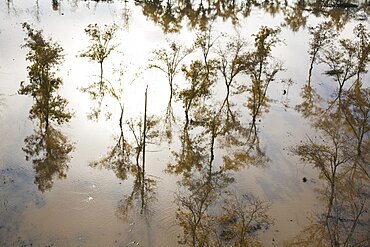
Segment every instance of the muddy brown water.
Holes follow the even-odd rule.
[[[357,8],[326,7],[309,0],[305,3],[270,1],[257,1],[249,7],[248,1],[236,1],[235,6],[227,2],[176,1],[162,4],[149,1],[4,1],[0,2],[0,240],[0,246],[177,246],[182,244],[192,246],[237,246],[238,229],[227,239],[224,227],[231,222],[239,222],[236,216],[225,224],[218,221],[229,193],[245,199],[242,195],[253,195],[267,205],[268,224],[256,223],[245,233],[250,242],[260,241],[264,246],[304,245],[296,238],[314,222],[326,213],[327,199],[320,189],[326,188],[327,182],[312,163],[302,161],[299,156],[292,153],[292,149],[314,137],[321,138],[320,131],[312,128],[310,118],[305,118],[294,107],[302,102],[301,91],[307,81],[310,64],[309,43],[312,38],[308,29],[329,20],[335,23],[341,38],[355,39],[352,30],[360,23],[368,28],[367,14],[369,9],[359,1]],[[249,140],[234,131],[221,134],[223,126],[235,127],[225,111],[217,115],[227,92],[219,63],[215,67],[214,84],[202,86],[209,89],[209,96],[201,95],[190,111],[191,121],[186,125],[183,103],[185,89],[190,87],[191,80],[202,83],[201,74],[184,76],[190,69],[189,64],[196,60],[203,62],[202,49],[197,47],[181,61],[174,79],[175,92],[172,99],[173,116],[165,121],[170,91],[166,74],[158,68],[150,68],[150,64],[159,64],[152,52],[156,49],[165,48],[171,52],[169,40],[190,48],[202,30],[210,30],[212,45],[208,59],[220,59],[220,53],[230,60],[233,55],[226,43],[240,38],[245,41],[241,52],[255,51],[254,41],[261,26],[280,29],[278,42],[272,48],[266,69],[280,62],[282,66],[267,88],[268,106],[263,106],[252,129],[252,116],[246,100],[253,89],[241,91],[236,85],[251,85],[250,77],[242,71],[235,77],[229,98],[234,112],[243,128],[249,131]],[[41,151],[27,160],[25,138],[39,135],[39,120],[29,118],[29,110],[35,102],[31,96],[17,94],[21,81],[29,82],[27,67],[32,64],[25,59],[29,49],[20,47],[26,42],[26,34],[21,28],[25,21],[36,30],[43,30],[44,37],[60,44],[64,51],[64,60],[54,73],[64,81],[57,93],[69,101],[67,108],[73,112],[73,117],[67,123],[61,124],[51,121],[53,127],[46,138],[50,138]],[[130,162],[122,162],[118,139],[121,133],[119,124],[120,108],[114,96],[106,92],[99,121],[92,121],[87,116],[94,103],[81,89],[99,80],[100,68],[97,63],[79,55],[86,50],[90,41],[84,30],[88,25],[96,23],[101,27],[115,23],[119,27],[111,43],[118,45],[104,63],[104,80],[117,89],[123,89],[120,101],[124,107],[123,133],[126,142],[132,145]],[[139,148],[128,123],[131,119],[138,137],[142,135],[144,111],[144,94],[147,87],[147,113],[160,119],[155,127],[157,136],[146,143],[144,184],[136,165],[142,168],[143,152],[139,156],[139,164],[135,164],[135,153]],[[317,64],[312,72],[312,82],[324,98],[330,99],[337,86],[323,64]],[[368,231],[369,219],[367,201],[349,244],[365,239],[360,245],[365,246],[369,243]],[[235,169],[226,166],[225,161],[237,151],[259,155],[248,159],[234,160]],[[363,135],[363,173],[369,170],[369,132]],[[324,224],[322,243],[313,238],[312,246],[336,246]],[[360,197],[365,200],[369,195],[369,177],[363,176],[361,182],[366,191]],[[103,160],[113,149],[115,157],[93,168],[93,163]],[[362,73],[362,88],[369,89],[369,75]],[[186,148],[201,155],[188,158],[181,156]],[[222,121],[217,127],[220,133],[212,137],[212,125],[219,123],[214,119]],[[185,142],[184,126],[188,126],[190,134],[189,144]],[[227,143],[234,133],[242,143]],[[177,172],[168,172],[170,164],[179,165]],[[172,141],[165,137],[171,121]],[[251,204],[241,204],[242,211],[249,212]],[[193,217],[199,217],[197,228],[191,228],[195,223]],[[131,163],[128,174],[124,172],[126,163]],[[123,77],[119,77],[119,69],[124,69]],[[363,126],[369,129],[368,118]],[[192,215],[191,208],[200,212]],[[345,221],[340,213],[339,222]],[[31,149],[38,145],[31,142]],[[44,163],[37,161],[50,158]],[[104,116],[110,112],[109,120]],[[198,205],[204,199],[205,205]]]

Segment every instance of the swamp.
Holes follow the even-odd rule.
[[[370,2],[362,0],[151,0],[0,0],[0,246],[148,246],[152,247],[193,246],[334,246],[370,246],[370,27]]]

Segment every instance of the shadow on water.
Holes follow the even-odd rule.
[[[369,33],[361,24],[357,25],[354,30],[355,39],[338,39],[339,33],[331,37],[337,37],[329,42],[325,41],[325,33],[336,32],[331,26],[326,23],[318,26],[312,34],[311,47],[314,55],[316,51],[319,58],[316,62],[324,65],[328,69],[325,73],[327,80],[337,85],[334,92],[329,96],[314,89],[315,85],[309,80],[303,89],[303,103],[297,107],[310,121],[312,125],[317,131],[317,135],[310,137],[302,144],[292,148],[293,153],[299,156],[304,162],[312,165],[319,173],[324,186],[318,190],[320,199],[326,204],[325,208],[312,219],[312,224],[308,226],[292,241],[290,245],[309,246],[316,244],[327,246],[366,246],[370,244],[370,233],[369,229],[370,223],[369,210],[370,186],[370,168],[369,164],[370,156],[370,89],[362,86],[363,77],[366,72],[366,68],[369,63],[370,46],[368,41]],[[324,44],[318,50],[317,44]],[[312,73],[312,64],[309,72]],[[319,32],[322,28],[327,30]]]

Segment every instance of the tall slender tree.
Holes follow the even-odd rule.
[[[55,121],[59,124],[69,121],[72,116],[72,114],[66,110],[66,108],[68,101],[57,94],[57,92],[63,83],[62,79],[56,76],[55,72],[63,60],[63,50],[60,45],[44,38],[41,30],[35,30],[27,23],[23,23],[22,26],[27,35],[26,42],[22,47],[29,49],[25,59],[31,63],[27,68],[29,81],[29,82],[22,81],[18,93],[24,95],[30,95],[34,98],[34,103],[30,111],[30,119],[38,119],[41,127],[47,130],[49,125],[50,120]]]

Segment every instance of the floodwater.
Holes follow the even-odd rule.
[[[0,7],[0,246],[260,246],[370,246],[370,85],[367,71],[370,60],[369,2],[365,1],[342,2],[334,1],[126,1],[32,0],[26,1],[2,0]]]

